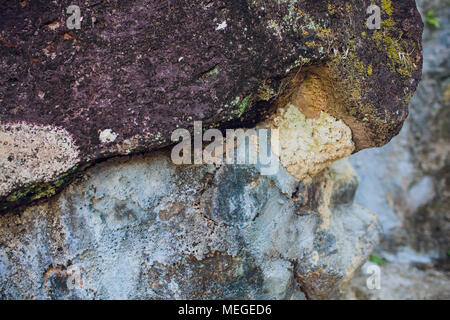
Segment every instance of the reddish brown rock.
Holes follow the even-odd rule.
[[[95,161],[115,155],[158,149],[169,144],[172,131],[179,127],[191,127],[194,120],[201,120],[208,126],[226,127],[240,125],[250,125],[261,120],[276,107],[296,98],[312,97],[313,105],[302,105],[298,107],[325,111],[346,123],[352,130],[356,150],[383,145],[398,133],[407,114],[407,103],[415,90],[421,74],[421,43],[422,22],[413,1],[381,1],[382,25],[381,30],[369,30],[366,25],[368,0],[336,1],[211,1],[138,1],[120,2],[105,0],[80,5],[82,20],[80,29],[69,30],[66,25],[68,1],[53,2],[39,1],[2,1],[0,5],[0,142],[16,141],[16,148],[6,148],[0,156],[0,211],[56,193],[76,170]],[[41,151],[48,139],[57,141],[74,148],[57,148],[71,151],[53,153],[56,158],[37,164],[28,157],[42,157]],[[54,133],[53,138],[45,138],[40,147],[22,132],[7,131],[11,126],[28,128],[29,132],[44,128]],[[16,170],[23,170],[25,178],[14,179]],[[35,166],[47,169],[42,175],[35,175]]]

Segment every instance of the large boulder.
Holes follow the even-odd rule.
[[[283,163],[296,178],[304,179],[321,171],[332,161],[364,148],[384,145],[398,133],[407,114],[407,105],[420,79],[422,60],[421,40],[422,23],[413,0],[380,2],[382,23],[380,30],[367,28],[369,0],[247,1],[108,1],[80,4],[82,19],[80,29],[67,29],[69,0],[57,1],[0,1],[0,212],[53,195],[71,180],[74,173],[102,159],[113,156],[157,149],[170,144],[171,133],[177,128],[191,128],[194,120],[202,120],[207,127],[251,126],[272,117],[281,117],[281,130],[296,121],[315,127],[330,124],[338,135],[351,136],[351,143],[343,141],[344,151],[328,150],[304,170],[297,169],[307,161],[291,159],[298,149],[288,151]],[[351,130],[345,133],[342,123]]]

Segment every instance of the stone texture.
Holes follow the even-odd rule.
[[[54,154],[54,157],[76,159],[76,164],[66,171],[62,184],[58,166],[49,166],[43,174],[46,182],[17,179],[11,186],[4,176],[11,176],[10,165],[1,158],[2,184],[9,186],[0,196],[0,211],[56,193],[70,178],[72,172],[84,168],[91,163],[112,156],[157,149],[170,143],[170,134],[178,127],[191,127],[193,120],[203,120],[207,126],[227,127],[239,125],[252,125],[261,120],[274,109],[293,101],[309,116],[323,110],[351,128],[355,150],[382,145],[398,133],[407,114],[407,104],[420,78],[422,61],[420,40],[422,24],[413,0],[397,1],[383,0],[381,4],[383,23],[382,30],[367,30],[366,25],[366,9],[372,2],[368,0],[248,1],[151,1],[141,0],[122,2],[107,0],[90,4],[80,3],[83,19],[80,30],[69,30],[66,26],[68,0],[54,2],[40,1],[0,1],[0,123],[3,127],[24,124],[31,127],[51,127],[53,131],[67,132],[78,153]],[[16,158],[25,159],[24,164],[16,163],[12,167],[23,167],[24,172],[34,172],[35,163],[26,159],[33,153],[28,142],[22,142],[16,149],[25,151]],[[39,170],[58,160],[46,159]]]
[[[62,193],[45,203],[31,207],[20,214],[13,212],[0,216],[0,297],[4,299],[64,299],[71,298],[94,299],[204,299],[208,298],[319,299],[335,297],[341,286],[366,259],[379,240],[380,230],[376,216],[368,210],[352,203],[358,179],[346,160],[335,163],[307,185],[295,180],[284,170],[273,176],[262,176],[256,166],[175,166],[164,152],[149,155],[129,157],[108,161],[88,170],[83,178],[67,187]]]
[[[0,173],[0,196],[6,196],[15,185],[22,183],[26,184],[40,182],[44,183],[56,176],[64,174],[78,163],[78,150],[69,133],[64,130],[49,126],[28,125],[24,123],[12,125],[0,125],[0,162],[2,165]],[[19,195],[12,195],[10,200],[15,201],[14,197],[19,198]]]
[[[431,117],[438,120],[437,130],[414,139],[433,142],[418,150],[418,158],[405,146],[377,151],[394,150],[390,164],[363,151],[359,158],[364,164],[362,188],[357,193],[358,177],[345,159],[332,162],[364,148],[382,146],[398,133],[408,113],[407,105],[421,77],[422,57],[421,39],[422,23],[413,0],[397,1],[381,0],[383,27],[377,31],[366,29],[368,0],[312,1],[146,1],[120,2],[109,0],[80,5],[83,17],[82,30],[68,30],[65,25],[67,1],[53,2],[36,1],[0,2],[0,299],[212,299],[315,299],[338,298],[376,298],[404,296],[423,276],[438,294],[413,295],[417,297],[443,297],[445,272],[428,269],[436,263],[445,268],[447,230],[441,218],[448,213],[446,183],[446,110],[436,107]],[[268,127],[281,130],[280,172],[267,177],[258,165],[174,165],[169,157],[170,134],[177,128],[191,128],[194,120],[202,120],[205,128]],[[381,292],[368,292],[359,269],[380,241],[382,230],[376,216],[367,207],[379,212],[389,240],[376,251],[390,262],[381,269],[388,283]],[[390,184],[387,192],[368,179],[371,162]],[[446,81],[433,80],[424,87],[442,89],[438,101],[447,101]],[[405,127],[408,134],[429,126],[428,119]],[[49,200],[22,207],[17,206],[55,195]],[[361,199],[370,196],[387,211]],[[391,208],[395,206],[409,208],[400,214]],[[400,201],[402,192],[409,194],[406,203]],[[391,174],[407,169],[395,179]],[[437,64],[435,71],[447,68]]]
[[[307,118],[297,105],[289,104],[283,108],[279,108],[276,113],[268,121],[268,127],[279,130],[280,152],[280,161],[283,167],[296,179],[302,181],[307,181],[327,167],[335,160],[349,156],[355,148],[353,143],[351,129],[341,120],[335,118],[324,112],[320,112],[317,118]]]
[[[448,273],[443,272],[432,267],[432,264],[427,264],[422,261],[418,262],[411,260],[401,263],[392,258],[387,265],[381,266],[381,286],[380,290],[371,290],[367,289],[366,282],[368,275],[362,272],[355,277],[343,290],[346,299],[371,300],[450,300],[449,287],[449,278]],[[365,267],[374,263],[366,263]]]
[[[350,157],[350,161],[360,177],[361,182],[356,194],[355,201],[377,213],[385,233],[385,239],[377,248],[375,254],[388,262],[381,267],[381,290],[368,290],[365,284],[366,275],[363,268],[345,291],[347,298],[372,299],[449,299],[450,277],[449,259],[450,225],[450,169],[450,133],[449,129],[450,87],[449,71],[450,67],[450,7],[445,1],[433,0],[416,1],[424,19],[428,10],[432,9],[440,20],[440,29],[427,24],[423,35],[424,55],[423,78],[410,104],[410,114],[400,134],[387,145],[379,149],[365,150]]]

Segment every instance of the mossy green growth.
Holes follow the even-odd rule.
[[[17,202],[21,200],[26,198],[30,198],[34,200],[37,199],[47,197],[55,194],[57,187],[55,183],[46,183],[41,185],[33,185],[30,187],[24,187],[24,188],[14,192],[7,197],[6,200],[8,202]],[[58,183],[59,187],[63,183]]]
[[[27,199],[36,200],[42,198],[46,198],[55,195],[60,188],[63,184],[70,180],[69,176],[78,169],[79,165],[76,165],[69,170],[69,171],[58,176],[55,181],[41,184],[26,184],[19,190],[15,191],[6,197],[6,202],[18,202],[23,199]]]
[[[391,69],[395,72],[407,77],[411,77],[411,72],[417,70],[417,67],[412,60],[408,53],[408,45],[402,40],[393,38],[387,30],[382,31],[376,30],[373,35],[372,38],[376,43],[379,50],[383,50],[386,52],[388,59],[388,63]]]
[[[277,94],[274,89],[264,83],[258,88],[258,89],[255,99],[258,100],[268,101],[272,98],[277,95]]]
[[[239,104],[239,108],[236,110],[234,110],[231,112],[239,117],[241,117],[247,108],[251,105],[252,101],[253,94],[248,94]]]
[[[392,17],[393,11],[391,0],[382,0],[382,10],[388,17],[383,19],[382,24],[382,29],[374,31],[372,38],[375,42],[378,49],[386,52],[388,59],[388,64],[392,71],[400,74],[406,77],[411,77],[412,72],[418,69],[418,68],[409,54],[416,46],[415,44],[410,42],[406,39],[404,39],[400,36],[393,36],[394,32],[394,28],[396,24]]]
[[[205,78],[217,75],[220,73],[220,69],[219,66],[217,66],[215,67],[209,71],[202,75],[204,76],[201,77]]]
[[[382,8],[385,13],[390,16],[391,14],[392,16],[392,5],[391,0],[382,0]]]
[[[26,191],[19,190],[9,195],[6,199],[9,202],[11,202],[19,200],[22,198],[23,198],[29,193],[25,190]]]

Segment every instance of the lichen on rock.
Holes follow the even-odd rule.
[[[72,157],[78,167],[113,156],[160,149],[170,144],[171,133],[178,128],[191,128],[194,121],[202,121],[209,127],[252,126],[269,116],[274,105],[284,107],[288,101],[284,101],[292,88],[298,88],[297,74],[305,75],[304,96],[318,98],[317,85],[322,86],[326,107],[323,111],[351,127],[355,151],[384,144],[397,134],[407,114],[407,103],[418,83],[422,61],[420,39],[422,24],[413,0],[383,2],[382,11],[383,26],[381,30],[368,30],[366,26],[366,0],[316,1],[274,1],[255,0],[246,2],[214,1],[156,1],[151,3],[141,0],[130,2],[103,1],[93,5],[79,4],[83,19],[80,30],[69,30],[61,13],[72,3],[68,0],[39,5],[32,2],[0,3],[0,124],[12,126],[24,123],[34,126],[52,126],[64,129],[75,143],[78,153]],[[9,194],[22,190],[28,179],[18,179],[5,191]],[[44,183],[56,182],[60,173],[57,165],[53,174],[46,175]],[[104,129],[112,131],[106,140]],[[34,184],[41,183],[37,175]],[[15,166],[28,166],[19,162]],[[44,160],[43,165],[54,160]]]
[[[40,182],[45,183],[73,168],[78,162],[79,151],[72,137],[66,130],[49,126],[45,126],[33,125],[25,123],[13,124],[0,124],[0,198],[8,196],[9,192],[19,186]],[[8,201],[20,200],[20,196],[15,197],[11,195]]]
[[[101,1],[95,4],[80,4],[84,19],[80,30],[68,30],[61,15],[70,0],[45,3],[29,2],[0,3],[0,273],[0,298],[87,299],[321,299],[337,297],[340,289],[368,257],[382,235],[376,215],[352,202],[359,180],[344,158],[363,149],[384,145],[398,133],[407,115],[407,104],[420,79],[422,58],[420,40],[422,25],[413,0],[395,1],[383,0],[383,30],[366,29],[366,0],[248,1]],[[195,121],[202,121],[204,128],[252,130],[256,128],[279,129],[281,170],[266,176],[258,164],[176,165],[169,159],[172,133],[177,129],[193,130]]]

